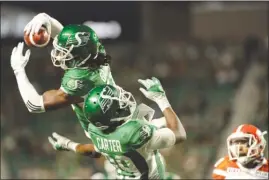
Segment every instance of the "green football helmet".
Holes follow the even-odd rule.
[[[105,130],[111,127],[119,126],[119,122],[123,122],[129,119],[133,114],[136,107],[136,102],[132,94],[122,89],[121,87],[117,86],[106,85],[102,85],[96,87],[90,91],[86,98],[84,102],[84,112],[86,117],[93,125],[102,130]]]
[[[52,61],[54,66],[59,67],[65,70],[67,69],[80,68],[88,68],[94,64],[95,66],[102,65],[109,62],[108,60],[104,46],[100,42],[95,32],[89,27],[85,25],[66,25],[62,30],[55,38],[53,42],[53,50],[51,51],[51,55]]]

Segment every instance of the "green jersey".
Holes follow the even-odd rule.
[[[66,70],[61,83],[61,89],[66,93],[72,96],[76,96],[85,97],[90,90],[96,86],[106,84],[115,85],[115,83],[111,74],[109,66],[100,66],[102,67],[96,70],[82,69],[72,69]],[[72,107],[76,114],[81,125],[86,132],[87,130],[89,122],[89,121],[85,118],[82,107],[83,107],[83,103],[79,103],[81,104],[72,104]]]
[[[117,128],[113,133],[105,134],[100,130],[91,124],[89,124],[89,130],[88,132],[97,152],[99,152],[107,158],[110,162],[116,169],[116,175],[117,179],[138,179],[136,178],[145,179],[164,179],[165,166],[162,158],[160,154],[157,149],[151,148],[149,144],[154,144],[154,142],[158,143],[159,138],[154,136],[156,130],[155,126],[151,125],[147,121],[140,119],[132,119],[134,120],[129,120],[122,125]],[[157,140],[153,138],[157,138]]]

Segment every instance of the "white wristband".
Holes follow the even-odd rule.
[[[21,69],[14,69],[14,73],[17,78],[17,75],[20,73],[24,73],[25,75],[25,69],[23,68],[19,68]]]
[[[70,141],[67,143],[67,147],[68,149],[73,151],[76,152],[76,148],[79,144],[80,143],[76,143],[72,141]]]
[[[50,21],[51,27],[51,36],[53,39],[60,33],[63,28],[63,25],[57,20],[52,17],[51,17],[48,15],[47,15]]]
[[[156,101],[156,102],[161,110],[163,112],[166,108],[171,107],[171,106],[167,98],[166,97],[162,97],[164,98],[158,99],[158,101]]]

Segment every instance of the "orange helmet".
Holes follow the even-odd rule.
[[[248,124],[244,124],[239,126],[233,131],[233,132],[227,139],[227,140],[228,153],[230,160],[236,160],[240,163],[242,164],[246,164],[252,160],[262,157],[263,157],[263,153],[266,145],[266,141],[263,135],[267,133],[266,131],[262,132],[256,127],[252,125]],[[233,142],[237,141],[241,141],[239,140],[245,140],[247,148],[248,149],[246,154],[242,155],[240,154],[240,150],[241,144],[237,144]]]

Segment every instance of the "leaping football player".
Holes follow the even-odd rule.
[[[54,110],[71,105],[76,114],[81,125],[85,132],[87,132],[89,121],[83,116],[82,106],[85,96],[93,87],[104,84],[116,85],[111,74],[109,63],[109,57],[106,53],[104,46],[100,42],[95,32],[90,27],[82,25],[70,25],[63,27],[63,25],[55,19],[44,13],[40,13],[33,18],[25,27],[25,34],[32,34],[37,33],[42,26],[48,30],[54,40],[53,43],[53,48],[51,52],[51,58],[54,66],[62,68],[65,72],[59,89],[54,89],[46,91],[42,95],[38,94],[34,87],[29,80],[25,71],[25,67],[29,60],[31,52],[28,49],[24,55],[23,53],[24,43],[19,43],[18,46],[13,49],[11,56],[11,65],[14,71],[21,96],[29,112],[34,113],[43,113],[47,111]],[[166,122],[163,117],[159,122],[163,126]],[[144,107],[144,111],[146,111],[148,107]]]
[[[142,80],[138,80],[146,89],[140,87],[140,91],[149,99],[155,102],[163,112],[165,123],[167,127],[158,129],[147,120],[148,115],[144,111],[143,104],[137,106],[134,98],[131,93],[124,90],[118,86],[104,85],[98,86],[91,90],[87,96],[84,103],[84,109],[85,115],[89,121],[89,126],[88,137],[92,140],[93,144],[82,144],[74,142],[56,133],[49,137],[49,141],[56,150],[62,150],[73,151],[80,154],[97,158],[103,154],[116,169],[116,179],[165,179],[165,164],[161,155],[158,150],[163,148],[167,148],[186,140],[186,133],[184,128],[178,117],[173,110],[158,79],[152,78],[152,79]]]
[[[54,110],[71,105],[83,129],[87,131],[89,122],[85,118],[82,111],[82,107],[85,95],[95,86],[105,84],[116,85],[111,74],[109,62],[109,57],[106,53],[104,46],[100,42],[95,32],[90,27],[83,25],[68,25],[64,27],[62,24],[55,19],[44,13],[40,13],[33,18],[25,27],[25,34],[32,34],[37,33],[42,26],[46,28],[54,39],[53,42],[53,48],[51,52],[51,57],[53,65],[61,68],[65,71],[59,89],[52,89],[47,91],[40,95],[36,90],[29,80],[25,71],[25,66],[26,66],[31,54],[29,49],[23,54],[24,43],[22,42],[18,44],[18,46],[13,49],[11,56],[11,66],[14,71],[21,96],[29,112],[34,113],[42,113],[47,111]]]

